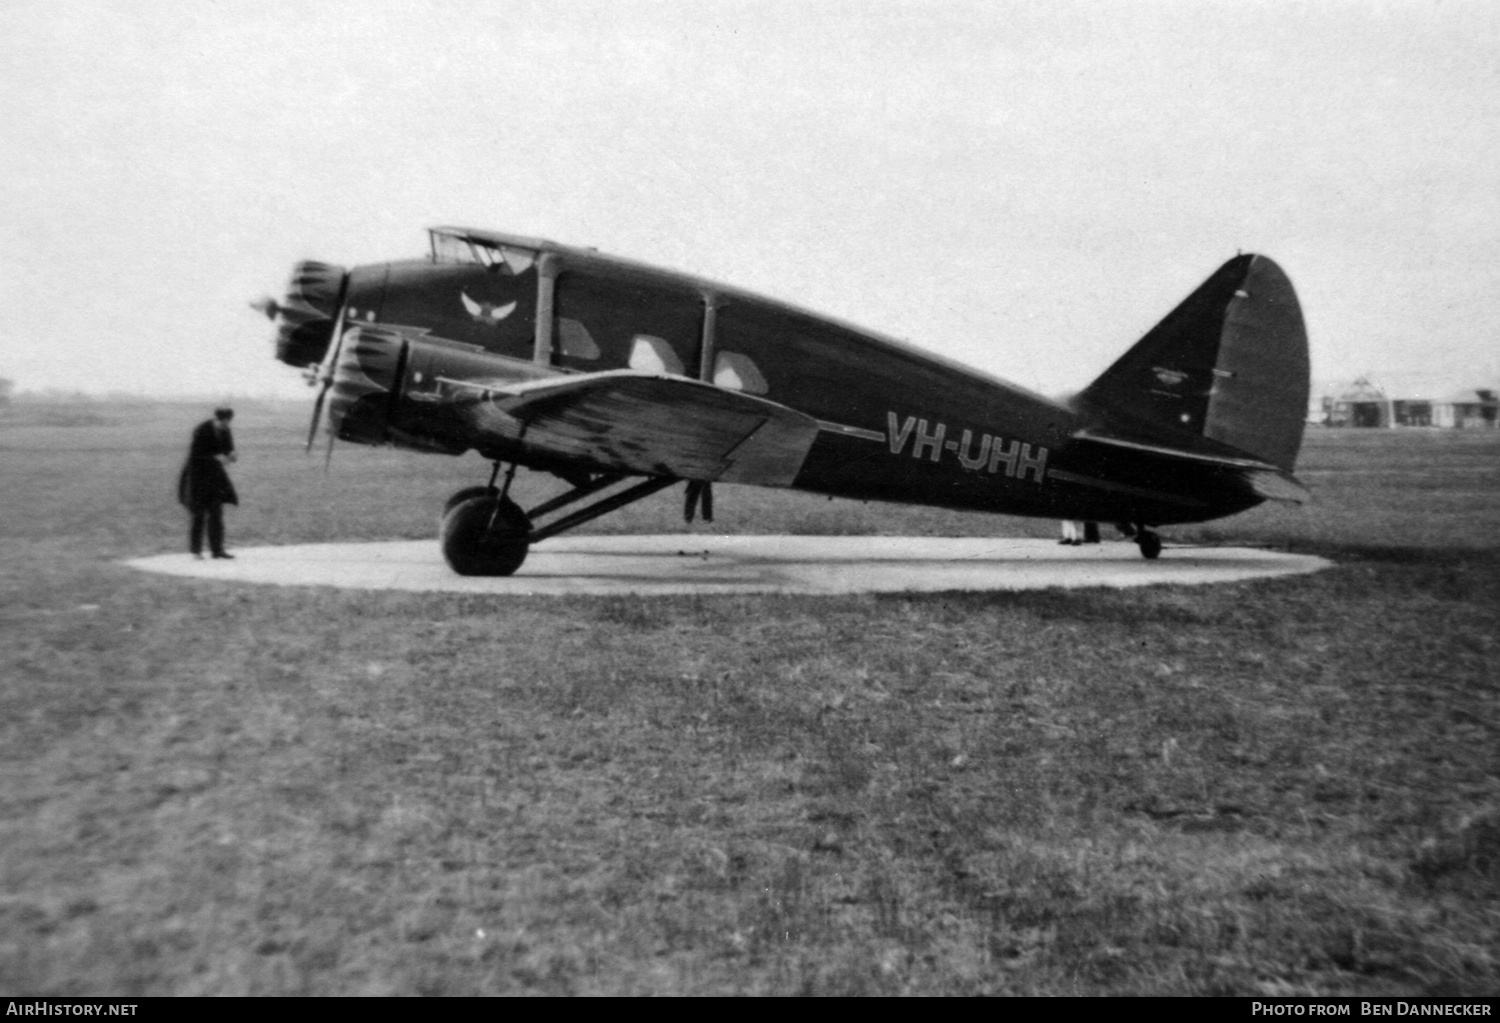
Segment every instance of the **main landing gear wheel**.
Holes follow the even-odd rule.
[[[1162,540],[1158,533],[1142,528],[1137,531],[1136,541],[1142,555],[1146,560],[1154,560],[1159,557],[1162,549]]]
[[[530,519],[519,506],[508,498],[502,498],[491,488],[476,488],[478,494],[458,493],[442,524],[441,543],[445,560],[456,573],[467,576],[510,576],[522,565],[528,553],[532,528]]]
[[[474,486],[460,490],[451,496],[445,503],[442,515],[440,517],[440,524],[454,508],[465,501],[475,497],[498,494],[498,492],[494,486]]]

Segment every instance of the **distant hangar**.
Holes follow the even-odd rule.
[[[1411,428],[1500,429],[1500,385],[1482,385],[1425,375],[1365,375],[1352,380],[1325,385],[1317,390],[1310,404],[1309,421],[1332,427],[1365,428]]]

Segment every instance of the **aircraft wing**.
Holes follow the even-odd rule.
[[[1264,499],[1304,504],[1311,496],[1304,485],[1291,473],[1268,462],[1219,450],[1193,450],[1145,440],[1118,436],[1095,430],[1082,430],[1073,435],[1075,439],[1095,444],[1144,452],[1216,466],[1238,477],[1251,492]]]
[[[780,404],[684,377],[619,370],[533,381],[509,387],[488,399],[494,407],[524,424],[526,441],[563,458],[580,458],[611,466],[621,471],[770,486],[788,486],[796,476],[816,436],[817,420]]]

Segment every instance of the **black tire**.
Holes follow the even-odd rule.
[[[440,523],[458,505],[471,498],[480,496],[497,494],[496,488],[488,486],[472,486],[460,490],[447,499],[440,517]]]
[[[1137,538],[1137,542],[1142,556],[1148,560],[1154,560],[1159,557],[1162,550],[1162,541],[1160,536],[1152,531],[1141,530]]]
[[[441,543],[445,560],[456,573],[466,576],[510,576],[522,565],[529,551],[530,521],[522,509],[509,499],[501,501],[492,493],[481,493],[458,502],[443,519]]]

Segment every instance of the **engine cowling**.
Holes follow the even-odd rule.
[[[328,414],[332,428],[339,439],[365,444],[383,444],[389,441],[388,428],[391,405],[399,391],[399,375],[404,349],[404,339],[400,333],[378,326],[351,327],[344,335],[337,354],[330,383]]]
[[[294,266],[283,300],[275,305],[276,333],[276,357],[284,363],[299,368],[317,365],[324,359],[331,341],[347,278],[345,267],[305,259]]]

